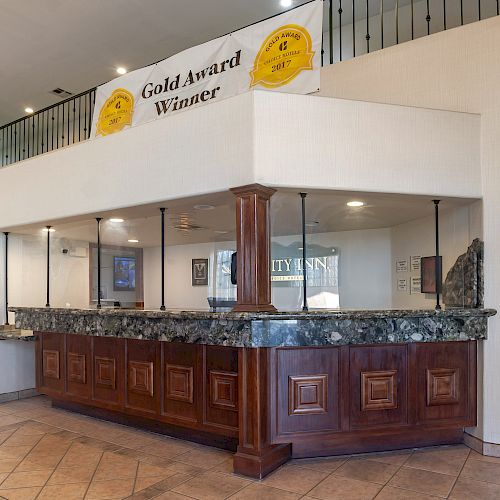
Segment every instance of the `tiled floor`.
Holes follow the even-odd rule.
[[[131,499],[186,500],[190,499],[213,500],[229,498],[237,500],[299,500],[346,500],[419,500],[443,498],[458,499],[500,499],[500,459],[482,456],[462,445],[356,456],[319,459],[293,460],[260,482],[233,475],[231,453],[141,431],[52,408],[48,400],[42,397],[0,404],[0,498],[17,500],[28,499],[70,500],[77,499]]]

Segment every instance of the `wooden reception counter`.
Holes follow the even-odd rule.
[[[157,312],[150,311],[11,308],[16,314],[16,327],[36,331],[37,389],[52,398],[54,405],[77,411],[236,451],[233,462],[237,473],[260,478],[292,457],[309,457],[461,442],[464,427],[476,424],[476,343],[487,336],[487,318],[496,311],[484,309],[437,311],[412,310],[263,313]]]

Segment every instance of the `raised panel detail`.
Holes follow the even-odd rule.
[[[116,364],[115,359],[106,357],[101,357],[95,356],[95,386],[100,387],[111,389],[116,389]]]
[[[153,362],[129,361],[128,365],[129,381],[129,390],[133,392],[153,396]]]
[[[67,359],[68,381],[84,384],[86,383],[86,357],[84,354],[80,354],[72,352],[68,352]]]
[[[384,371],[370,371],[361,373],[361,407],[362,411],[377,410],[397,409],[397,370],[386,370]]]
[[[45,378],[60,379],[59,362],[59,351],[53,350],[49,350],[43,349],[43,375]]]
[[[210,371],[210,403],[213,407],[226,410],[232,410],[237,411],[238,407],[237,387],[238,381],[238,373],[219,371]]]
[[[166,399],[181,401],[193,404],[193,367],[168,364],[166,364]]]
[[[298,415],[321,414],[327,412],[328,374],[321,374],[319,375],[289,376],[289,398],[288,411],[289,415]]]
[[[458,391],[459,383],[459,369],[436,368],[438,369],[427,369],[427,405],[431,406],[451,404],[455,404],[459,403]]]

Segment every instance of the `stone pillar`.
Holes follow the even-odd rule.
[[[277,310],[271,303],[270,245],[271,238],[270,231],[270,199],[276,190],[257,184],[253,184],[230,189],[236,195],[236,223],[237,245],[237,304],[232,311],[245,312],[270,312]]]

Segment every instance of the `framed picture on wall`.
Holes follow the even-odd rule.
[[[208,286],[209,259],[203,258],[201,259],[192,259],[192,286]]]
[[[442,258],[441,256],[437,258],[437,264],[438,268],[436,273],[436,259],[435,255],[430,257],[421,257],[421,293],[427,293],[432,294],[441,293],[442,275]],[[436,288],[436,274],[438,277],[438,282]]]

